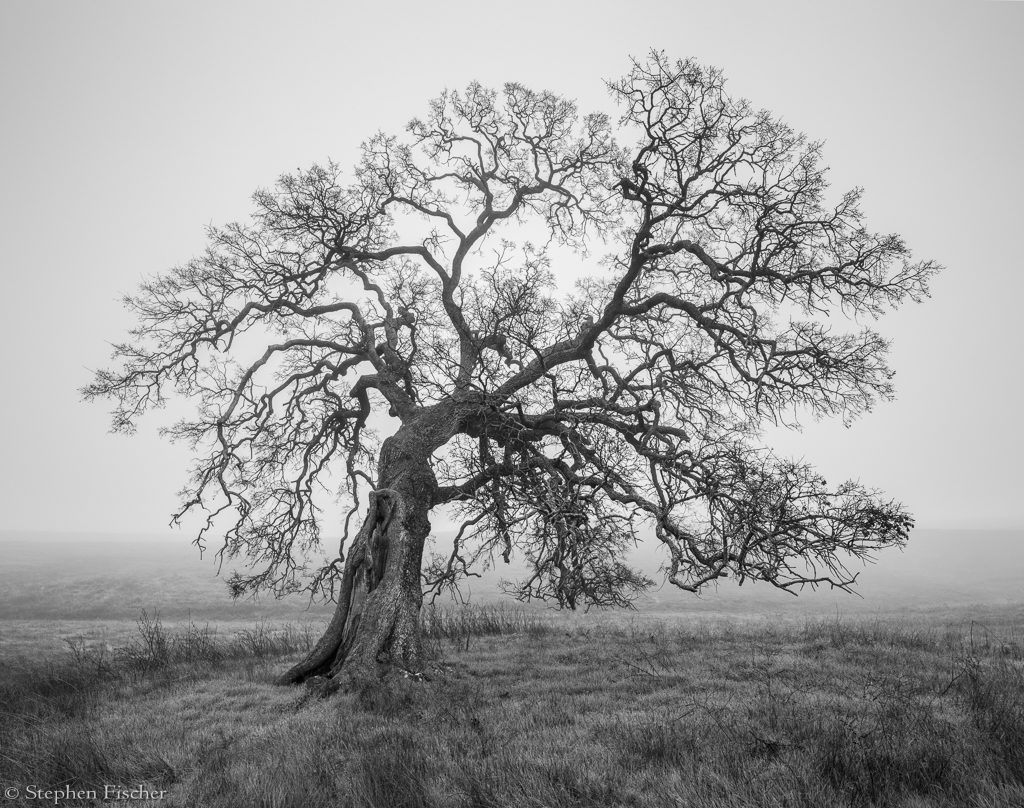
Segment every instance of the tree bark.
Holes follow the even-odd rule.
[[[281,684],[297,684],[313,677],[337,678],[342,674],[371,678],[391,665],[414,671],[421,663],[420,609],[422,604],[421,565],[424,545],[430,530],[428,516],[437,487],[423,433],[404,430],[383,442],[377,488],[370,494],[368,512],[346,558],[335,614],[323,635],[308,656],[276,680]]]

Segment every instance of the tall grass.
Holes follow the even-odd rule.
[[[257,621],[253,627],[233,632],[227,636],[220,636],[217,629],[207,624],[200,626],[190,621],[186,627],[176,632],[165,628],[158,616],[143,610],[137,621],[137,635],[133,641],[117,650],[118,659],[126,668],[146,671],[163,669],[178,663],[216,666],[230,660],[245,658],[260,660],[309,650],[315,640],[313,627],[307,624],[298,627],[292,624],[275,626],[265,621]]]
[[[133,641],[117,649],[73,643],[61,657],[4,667],[0,688],[0,778],[6,783],[93,785],[142,782],[169,790],[166,806],[358,806],[362,808],[531,808],[621,806],[922,808],[1024,806],[1024,647],[1018,627],[986,632],[977,626],[822,620],[803,624],[622,621],[576,623],[523,609],[424,610],[424,632],[439,658],[430,681],[400,678],[321,701],[270,684],[274,673],[311,645],[315,631],[263,624],[232,634],[193,624],[170,630],[154,615],[141,615]]]
[[[510,635],[523,635],[538,637],[551,632],[554,627],[550,617],[537,612],[500,605],[491,605],[476,607],[437,607],[431,604],[421,611],[421,626],[424,638],[431,640],[447,639],[457,643],[471,637]]]

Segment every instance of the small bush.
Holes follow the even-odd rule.
[[[1005,766],[1004,773],[1011,780],[1024,785],[1024,670],[1006,658],[994,658],[983,663],[972,655],[963,659],[961,675],[957,678],[958,692],[969,710],[975,727],[981,732]]]
[[[852,805],[898,805],[903,794],[928,795],[937,792],[951,793],[960,789],[964,753],[952,728],[936,720],[927,708],[913,708],[905,705],[900,709],[886,710],[870,719],[865,726],[845,719],[836,713],[824,719],[815,744],[817,768],[825,779],[839,790],[848,794]]]
[[[670,767],[675,768],[684,767],[699,758],[703,738],[705,742],[709,734],[707,728],[696,722],[669,721],[665,722],[639,722],[632,724],[618,723],[613,731],[617,747],[635,761],[637,765],[658,768]]]

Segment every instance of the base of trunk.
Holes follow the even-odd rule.
[[[347,675],[362,679],[377,678],[393,667],[416,672],[423,661],[418,617],[422,601],[420,570],[423,544],[430,527],[425,517],[427,505],[419,500],[417,492],[385,488],[372,492],[367,516],[351,548],[344,570],[336,610],[323,636],[305,658],[276,680],[278,684],[296,684],[321,678],[338,682]]]
[[[299,684],[315,678],[334,678],[349,674],[361,679],[383,676],[389,669],[398,668],[410,672],[419,672],[423,658],[419,630],[419,604],[410,604],[403,598],[391,596],[367,600],[362,614],[345,614],[347,610],[339,606],[331,623],[313,650],[301,661],[276,680],[281,685]]]

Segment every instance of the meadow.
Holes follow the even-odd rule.
[[[209,558],[201,563],[187,542],[0,534],[0,780],[10,806],[151,805],[205,808],[330,806],[368,808],[538,808],[632,806],[827,808],[1024,806],[1024,566],[1020,534],[921,534],[915,545],[868,572],[858,598],[819,590],[794,598],[768,589],[724,586],[696,599],[665,588],[652,591],[635,612],[561,613],[533,605],[511,606],[495,592],[498,572],[473,583],[472,605],[427,608],[423,616],[429,655],[422,679],[391,678],[380,688],[358,688],[323,699],[301,688],[277,688],[271,681],[315,642],[330,612],[301,599],[230,602]]]
[[[271,679],[316,639],[317,623],[166,624],[146,612],[134,623],[51,623],[64,648],[33,646],[26,621],[4,621],[0,633],[10,640],[0,665],[0,781],[20,792],[8,805],[298,806],[552,808],[559,806],[905,806],[1024,806],[1024,607],[989,609],[983,622],[953,615],[912,617],[753,619],[606,614],[561,615],[542,611],[485,606],[426,610],[423,617],[430,657],[422,679],[400,678],[322,699],[301,688],[276,688]],[[112,785],[148,791],[151,799],[103,800],[103,789]],[[46,802],[28,787],[57,790]]]

